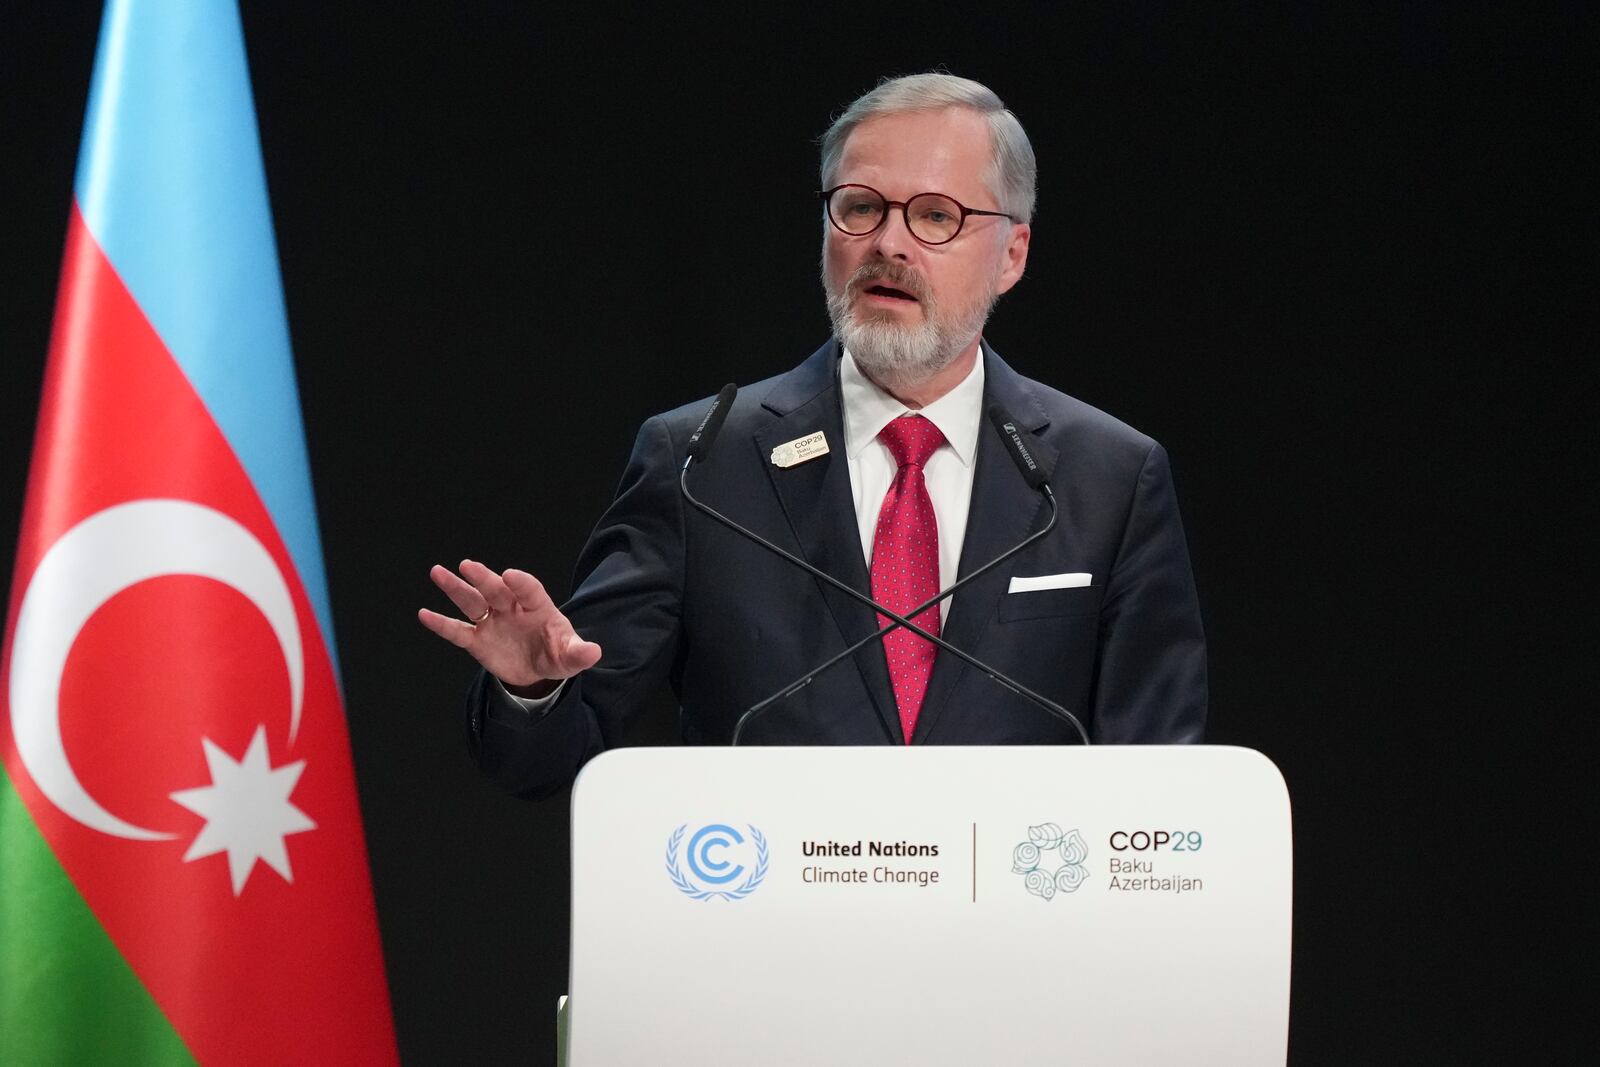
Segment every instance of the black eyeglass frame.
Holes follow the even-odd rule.
[[[935,247],[952,242],[961,234],[968,216],[986,216],[1007,218],[1015,224],[1022,221],[1006,212],[969,208],[947,194],[932,192],[925,192],[914,195],[906,201],[891,201],[875,188],[858,183],[845,183],[826,190],[818,191],[816,195],[825,204],[825,213],[831,225],[848,236],[857,237],[869,236],[885,225],[893,208],[899,207],[908,233],[923,244]],[[843,189],[860,189],[871,193],[884,203],[883,212],[877,224],[867,231],[856,232],[845,229],[834,216],[831,209],[831,198]],[[938,197],[954,205],[961,213],[955,232],[945,239],[940,241],[929,241],[917,234],[911,225],[910,204],[924,197]]]

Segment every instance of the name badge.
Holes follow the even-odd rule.
[[[828,454],[830,450],[823,431],[816,432],[780,445],[773,449],[771,456],[771,463],[780,468],[787,468],[812,459]]]

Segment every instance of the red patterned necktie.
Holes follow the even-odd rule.
[[[898,472],[883,501],[875,533],[871,567],[871,586],[874,599],[902,616],[939,592],[939,561],[937,524],[924,476],[924,464],[945,439],[935,424],[918,414],[895,418],[878,434],[898,464]],[[892,686],[906,743],[911,741],[936,654],[937,647],[903,628],[898,628],[883,638]],[[911,620],[936,637],[940,632],[940,612],[937,604]],[[892,622],[880,613],[878,620],[880,628]]]

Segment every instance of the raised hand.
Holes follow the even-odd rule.
[[[581,639],[533,574],[511,568],[499,574],[477,561],[462,560],[459,575],[438,564],[430,570],[430,577],[464,615],[465,621],[420,608],[418,618],[425,627],[472,655],[482,667],[519,695],[536,696],[555,687],[551,684],[593,666],[601,657],[600,645]]]

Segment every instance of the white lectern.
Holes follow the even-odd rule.
[[[1287,792],[1277,768],[1256,751],[1226,747],[625,749],[601,755],[582,772],[573,796],[571,991],[562,1018],[566,1064],[593,1065],[1028,1064],[1284,1063],[1287,1039],[1291,929],[1291,826]]]

